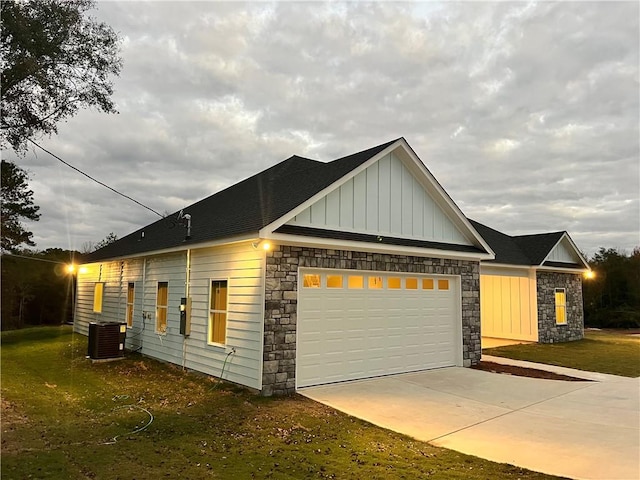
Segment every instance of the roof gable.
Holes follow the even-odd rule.
[[[368,235],[379,235],[382,242],[387,238],[415,240],[442,245],[460,245],[473,246],[475,252],[480,252],[493,256],[490,247],[474,229],[460,210],[403,138],[392,142],[342,177],[283,217],[261,230],[260,237],[268,237],[278,232],[304,231],[309,232],[316,230],[352,233],[358,238],[364,238]],[[330,237],[318,231],[317,238],[343,238],[335,235]],[[330,167],[342,160],[328,163]]]
[[[555,232],[516,236],[510,236],[472,220],[470,222],[485,239],[494,251],[497,257],[489,263],[496,263],[510,265],[539,266],[543,267],[579,269],[590,268],[571,239],[567,232]]]
[[[333,190],[299,213],[286,223],[292,225],[347,232],[354,232],[466,245],[472,245],[472,241],[465,236],[423,185],[425,179],[420,180],[403,162],[395,153],[391,152],[371,164],[351,178],[347,179]]]

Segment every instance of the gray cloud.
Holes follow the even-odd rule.
[[[255,3],[128,2],[99,4],[95,16],[114,26],[123,39],[124,70],[116,82],[115,99],[121,114],[111,116],[85,111],[61,126],[58,136],[41,142],[69,162],[161,212],[174,211],[295,154],[326,161],[403,135],[467,215],[511,234],[568,229],[581,249],[591,253],[601,246],[631,249],[640,243],[639,46],[638,3],[551,2],[511,3]],[[78,248],[85,242],[99,240],[112,231],[122,236],[158,217],[80,177],[40,151],[17,161],[31,171],[36,200],[42,207],[42,221],[31,225],[38,247]]]

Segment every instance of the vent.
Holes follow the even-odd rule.
[[[105,323],[101,323],[91,322],[89,326],[88,353],[88,357],[92,359],[110,359],[124,357],[124,350],[126,331],[126,323],[113,322]]]

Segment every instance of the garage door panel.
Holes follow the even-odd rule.
[[[364,288],[349,288],[348,273],[313,270],[322,276],[321,288],[300,288],[298,306],[297,387],[446,366],[455,365],[460,351],[459,316],[456,298],[458,280],[454,277],[448,277],[449,290],[439,292],[437,276],[431,276],[435,290],[422,289],[422,276],[394,274],[373,274],[383,279],[383,288],[368,288],[368,272],[351,273],[352,277],[362,275]],[[328,289],[326,275],[342,275],[344,288]],[[395,289],[388,288],[388,277],[401,278],[401,288]],[[405,282],[408,276],[418,281]],[[407,284],[418,289],[406,289]]]

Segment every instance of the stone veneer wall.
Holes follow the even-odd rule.
[[[298,267],[315,267],[327,269],[353,269],[374,271],[461,275],[463,358],[465,367],[480,362],[481,352],[479,281],[479,262],[348,251],[290,246],[276,246],[266,256],[263,379],[262,394],[266,396],[287,394],[295,392],[295,375],[298,274]]]
[[[536,272],[537,282],[538,326],[539,343],[553,343],[580,340],[584,335],[584,321],[582,287],[582,275],[565,273],[545,272]],[[566,288],[566,305],[567,325],[556,325],[555,308],[555,288]]]

